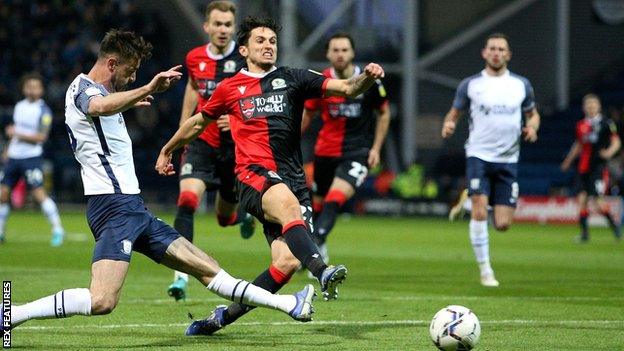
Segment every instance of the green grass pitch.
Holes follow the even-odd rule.
[[[490,233],[492,263],[502,287],[485,289],[478,283],[478,272],[468,240],[466,221],[450,223],[441,219],[341,217],[329,240],[331,261],[348,265],[350,276],[341,288],[339,300],[328,302],[317,300],[314,321],[306,324],[296,323],[284,314],[269,310],[256,310],[211,337],[185,337],[184,331],[189,322],[188,311],[197,317],[208,315],[214,306],[226,302],[202,288],[197,281],[191,282],[188,301],[176,304],[165,293],[173,273],[138,254],[134,255],[119,306],[111,315],[94,317],[78,316],[62,320],[31,321],[13,330],[13,348],[26,350],[266,350],[435,350],[429,339],[428,324],[437,310],[449,304],[464,304],[476,313],[482,324],[482,335],[477,350],[624,350],[624,243],[617,244],[607,229],[593,229],[590,243],[582,246],[573,242],[576,226],[551,226],[515,224],[508,233]],[[68,288],[88,286],[93,240],[82,213],[63,213],[62,218],[69,234],[66,244],[59,248],[49,248],[49,228],[41,213],[12,211],[7,228],[7,243],[0,247],[0,279],[12,281],[13,303],[22,303]],[[269,265],[268,249],[263,235],[258,233],[249,240],[240,239],[237,228],[219,228],[212,214],[197,216],[195,238],[198,245],[216,258],[231,274],[251,280]],[[283,291],[291,294],[309,281],[305,274],[297,274]],[[166,221],[172,222],[172,214],[161,214]]]

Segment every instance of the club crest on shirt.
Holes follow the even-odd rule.
[[[276,78],[271,81],[271,83],[273,90],[282,89],[282,88],[286,88],[286,83],[284,79],[280,78]]]
[[[254,99],[252,98],[245,98],[240,100],[239,101],[240,107],[243,115],[246,119],[250,119],[254,114],[255,110],[255,106]]]
[[[223,73],[232,73],[236,71],[236,62],[233,60],[229,60],[224,63]]]

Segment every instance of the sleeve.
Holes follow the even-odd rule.
[[[470,81],[471,80],[467,78],[462,81],[459,85],[456,91],[455,97],[451,106],[459,110],[465,111],[469,106],[470,100],[468,96],[468,86]]]
[[[523,112],[528,112],[534,108],[535,108],[535,99],[534,92],[533,88],[531,84],[527,79],[523,79],[523,80],[525,87],[526,96],[521,105]]]
[[[318,99],[309,99],[305,101],[304,106],[305,109],[313,111],[316,111],[320,109],[321,99],[317,98]]]
[[[204,104],[199,107],[199,111],[205,116],[212,119],[218,119],[222,115],[228,113],[227,108],[227,101],[225,97],[227,96],[226,87],[228,87],[224,84],[218,84],[212,95]]]
[[[104,96],[103,92],[95,85],[81,84],[75,97],[75,105],[80,111],[86,115],[88,115],[88,107],[90,99],[96,96]]]
[[[295,81],[304,99],[319,98],[323,97],[325,93],[328,78],[324,76],[320,73],[312,70],[294,69],[293,74]]]
[[[193,73],[194,73],[192,69],[191,68],[192,55],[192,51],[188,53],[185,60],[186,69],[188,74],[188,79],[192,81],[195,81],[195,77],[196,78]]]
[[[49,132],[51,128],[52,124],[53,117],[51,109],[46,105],[44,104],[42,107],[42,114],[40,118],[39,125],[39,133],[44,133],[42,134],[48,135]]]

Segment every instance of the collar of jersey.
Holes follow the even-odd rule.
[[[346,79],[349,79],[359,75],[361,72],[360,66],[354,65],[354,71],[352,76]],[[335,79],[339,79],[333,66],[332,68],[331,66],[330,71],[331,78]]]
[[[241,73],[250,77],[257,78],[262,78],[276,70],[277,68],[278,67],[274,66],[268,71],[263,73],[255,73],[249,72],[246,68],[242,68],[240,71]]]
[[[486,72],[486,68],[481,71],[483,77],[495,79],[498,78],[504,78],[510,76],[510,72],[509,69],[506,69],[505,73],[499,76],[494,76],[490,75]]]
[[[219,60],[230,55],[234,51],[236,44],[234,41],[231,41],[228,48],[227,49],[224,54],[220,54],[216,55],[211,52],[209,48],[213,45],[209,42],[206,46],[206,52],[209,58],[213,59],[214,60]]]

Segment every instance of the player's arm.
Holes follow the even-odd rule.
[[[349,79],[328,79],[325,94],[328,96],[346,96],[354,98],[360,95],[372,86],[376,80],[384,77],[385,75],[383,68],[379,65],[375,63],[369,63],[365,68],[363,73],[362,73],[356,77]]]
[[[301,128],[301,132],[302,134],[306,132],[310,125],[312,120],[314,117],[316,113],[316,111],[305,108],[303,112],[302,119]]]
[[[535,108],[534,108],[529,111],[525,113],[525,125],[522,130],[524,136],[524,140],[530,142],[535,142],[537,139],[537,133],[540,126],[541,118],[539,114]]]
[[[52,115],[50,110],[46,108],[41,117],[40,118],[40,125],[37,133],[31,134],[24,134],[15,132],[14,124],[6,128],[6,133],[9,138],[15,137],[21,141],[32,144],[36,144],[44,142],[48,139],[48,137],[52,122]]]
[[[182,125],[185,121],[187,119],[192,116],[197,106],[199,100],[198,93],[194,84],[190,76],[186,85],[181,112],[179,125]]]
[[[444,138],[447,138],[453,135],[456,129],[457,123],[462,114],[461,110],[455,107],[451,107],[445,116],[441,132],[441,136]]]
[[[621,145],[621,140],[618,134],[614,123],[610,123],[611,133],[610,138],[610,142],[608,147],[599,151],[600,155],[603,159],[608,160],[612,158],[620,149]]]
[[[160,152],[155,168],[161,175],[171,175],[175,174],[171,160],[174,151],[186,145],[199,136],[208,124],[214,120],[207,115],[200,112],[186,119],[167,143],[163,147]]]
[[[181,78],[182,74],[179,70],[183,67],[180,65],[173,67],[167,71],[158,73],[149,83],[141,87],[127,91],[121,92],[116,92],[105,96],[99,95],[93,97],[89,99],[88,108],[88,115],[93,116],[107,116],[122,112],[136,106],[149,106],[153,100],[152,93],[159,93],[168,89],[173,83]]]
[[[581,145],[577,142],[579,141],[575,141],[560,166],[560,169],[565,172],[569,169],[573,161],[577,158],[581,151]]]
[[[390,109],[388,103],[382,104],[377,112],[377,117],[375,130],[375,134],[373,144],[369,152],[368,160],[368,164],[369,168],[374,168],[379,164],[380,160],[380,155],[382,147],[388,132],[390,121]]]

